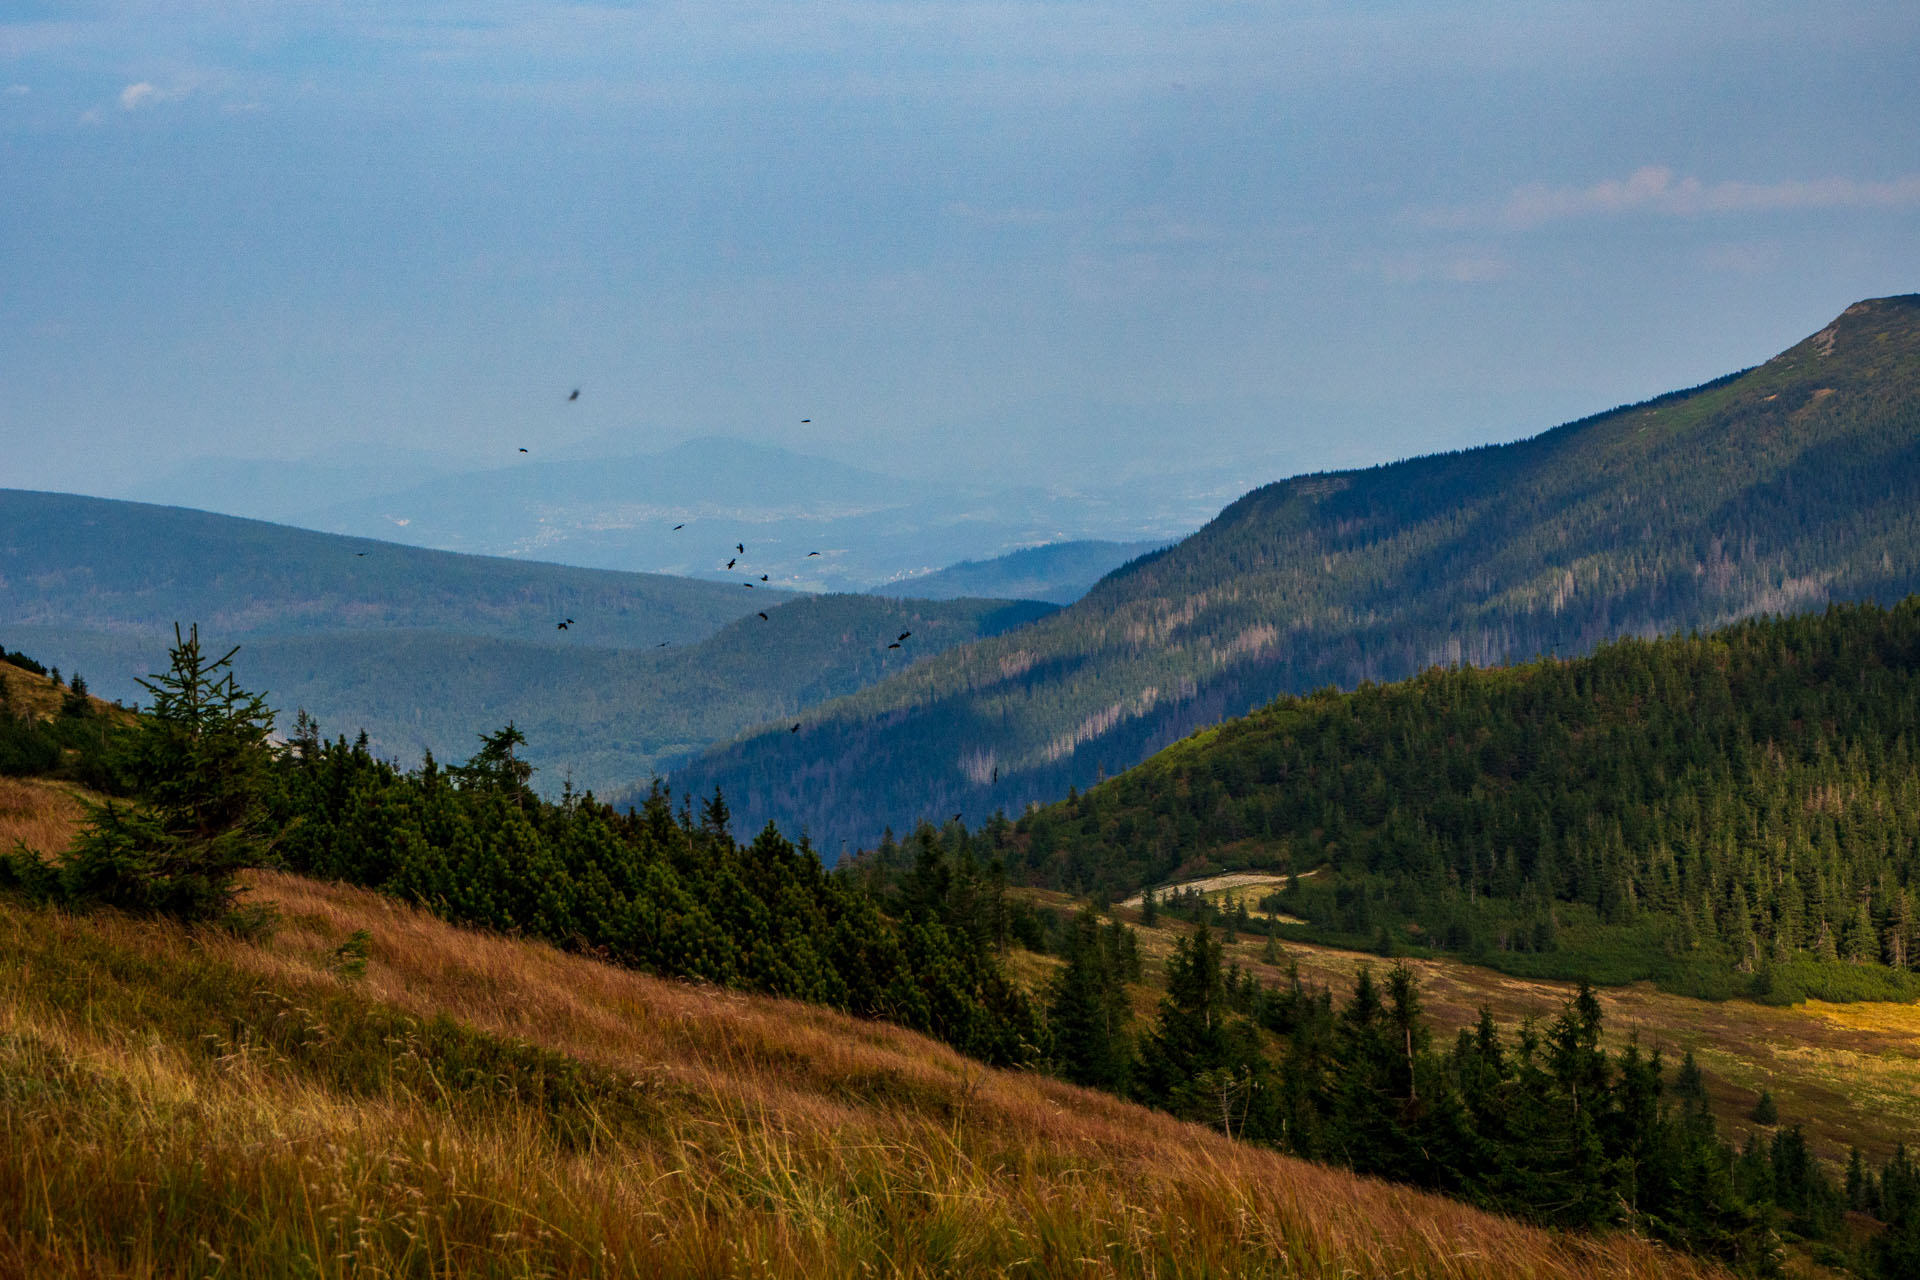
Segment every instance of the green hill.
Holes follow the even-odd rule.
[[[697,640],[767,604],[736,585],[435,551],[180,508],[45,492],[0,490],[0,599],[3,623],[142,634],[168,633],[174,620],[197,620],[210,637],[352,630],[425,629],[537,644],[640,647]],[[555,623],[570,616],[581,621],[567,633],[555,631]]]
[[[797,717],[803,709],[885,677],[923,655],[1044,616],[1052,605],[974,599],[934,602],[854,595],[802,597],[761,587],[575,568],[417,549],[178,509],[62,495],[0,491],[0,641],[88,680],[96,694],[130,701],[143,697],[135,681],[163,663],[174,620],[198,621],[211,644],[241,644],[236,666],[244,683],[266,691],[285,716],[304,708],[330,732],[368,732],[374,750],[414,761],[428,748],[444,759],[465,759],[480,733],[513,720],[527,733],[541,788],[556,792],[569,774],[576,787],[621,791],[750,726]],[[914,633],[908,649],[885,646],[907,629]]]
[[[1028,814],[995,847],[1017,879],[1116,894],[1226,868],[1259,866],[1303,874],[1271,905],[1306,923],[1301,934],[1352,945],[1447,950],[1522,973],[1577,975],[1617,982],[1648,978],[1700,994],[1843,999],[1920,997],[1920,669],[1920,596],[1892,608],[1836,606],[1821,615],[1745,623],[1708,635],[1614,642],[1588,657],[1493,670],[1437,669],[1402,683],[1289,698],[1178,743],[1090,792]]]
[[[825,844],[873,842],[882,827],[960,811],[976,819],[1082,789],[1194,731],[1293,691],[1406,677],[1436,663],[1490,664],[1545,653],[1580,654],[1615,636],[1648,636],[1855,599],[1895,600],[1920,587],[1920,295],[1858,303],[1813,337],[1758,367],[1691,390],[1594,416],[1518,443],[1286,481],[1250,492],[1191,538],[1113,573],[1076,604],[1024,630],[962,647],[827,708],[803,767],[766,736],[720,748],[678,776],[691,787],[723,786],[743,824],[805,825]]]

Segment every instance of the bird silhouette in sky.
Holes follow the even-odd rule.
[[[730,558],[726,568],[730,570],[734,567],[738,560]]]
[[[898,640],[903,642],[903,641],[911,636],[912,632],[910,631],[905,631],[898,636]]]
[[[992,777],[992,782],[997,783],[998,773],[997,765],[993,770]]]
[[[357,557],[364,557],[369,553],[362,551],[355,553]]]
[[[571,392],[568,397],[569,402],[577,401],[581,393],[579,388],[575,388]]]
[[[744,555],[744,544],[742,543],[736,545],[736,550],[742,555]]]
[[[755,585],[755,584],[751,582],[743,582],[742,585],[748,589],[752,589]]]
[[[816,550],[808,553],[808,557],[820,556],[822,553]]]
[[[795,733],[799,732],[801,726],[798,722],[791,727],[790,732]]]
[[[768,582],[768,575],[761,575],[760,580],[762,582]]]
[[[520,447],[517,451],[524,454],[530,451],[525,447]]]
[[[569,626],[568,622],[563,621],[563,622],[558,623],[556,629],[565,631]]]
[[[674,532],[685,528],[684,524],[678,524],[673,527]]]
[[[769,620],[768,614],[764,612],[759,612],[758,616],[763,620]]]
[[[669,647],[670,642],[661,642],[655,647]]]
[[[808,418],[809,419],[802,419],[801,422],[803,424],[810,424],[812,419]]]
[[[902,646],[899,642],[889,643],[887,647],[889,650],[896,649],[900,649]]]

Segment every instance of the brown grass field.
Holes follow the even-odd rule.
[[[1447,1201],[1232,1144],[1211,1132],[1046,1078],[985,1069],[922,1037],[806,1006],[651,978],[530,943],[463,930],[369,893],[263,872],[251,890],[283,913],[278,930],[256,941],[105,915],[83,918],[0,902],[0,1274],[43,1276],[923,1276],[1682,1277],[1718,1274],[1626,1235],[1594,1240],[1551,1235]],[[360,929],[369,935],[363,974],[343,946]]]
[[[39,853],[56,855],[66,852],[77,824],[83,819],[82,792],[77,788],[41,779],[0,778],[0,850],[12,849],[17,842]]]

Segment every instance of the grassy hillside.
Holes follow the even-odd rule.
[[[833,706],[803,770],[766,738],[735,743],[684,772],[690,786],[723,785],[746,824],[774,817],[827,838],[872,842],[881,826],[960,811],[976,819],[1086,787],[1191,732],[1293,691],[1408,676],[1430,665],[1585,652],[1609,637],[1665,633],[1855,598],[1897,599],[1920,587],[1920,296],[1863,301],[1794,349],[1738,376],[1568,425],[1523,442],[1274,484],[1246,495],[1193,537],[1110,576],[1078,603],[1031,628],[954,651]]]
[[[460,930],[371,894],[261,873],[255,893],[279,906],[284,924],[271,939],[252,943],[109,916],[79,918],[0,904],[0,1271],[31,1275],[810,1276],[837,1275],[1164,1276],[1687,1277],[1716,1273],[1623,1235],[1597,1241],[1541,1232],[1452,1203],[1236,1145],[1204,1129],[1041,1077],[986,1070],[919,1036],[803,1006],[658,980],[524,942]]]
[[[988,560],[964,561],[930,573],[905,577],[873,589],[874,594],[934,599],[973,597],[1042,600],[1064,605],[1079,599],[1103,577],[1129,561],[1165,546],[1165,542],[1118,542],[1085,540],[1052,543],[1011,552]]]
[[[1920,718],[1920,596],[1892,608],[1836,607],[1819,616],[1746,623],[1705,636],[1617,642],[1589,657],[1495,670],[1434,671],[1406,683],[1287,699],[1186,740],[1086,794],[1025,816],[1002,845],[1018,876],[1118,894],[1180,874],[1233,865],[1320,871],[1280,896],[1321,937],[1452,950],[1520,972],[1620,982],[1646,977],[1699,993],[1913,999],[1920,994],[1920,791],[1911,735]]]

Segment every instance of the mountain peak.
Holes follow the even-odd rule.
[[[1890,346],[1910,352],[1920,351],[1920,293],[1860,300],[1845,308],[1831,323],[1802,342],[1773,358],[1768,364],[1794,364],[1807,357],[1823,361],[1835,356],[1868,359],[1885,353]]]

